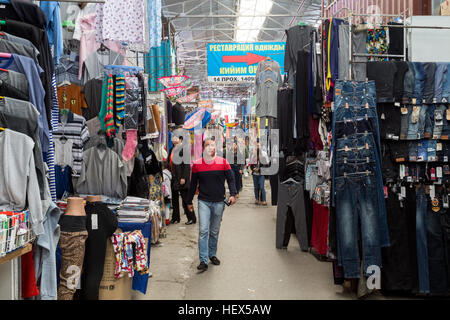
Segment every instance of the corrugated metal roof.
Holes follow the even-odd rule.
[[[183,68],[184,74],[191,76],[194,80],[206,82],[206,42],[234,42],[236,25],[240,2],[246,0],[190,0],[186,1],[174,0],[163,0],[163,13],[171,22],[171,26],[175,28],[175,42],[179,64]],[[301,21],[314,25],[321,16],[322,0],[299,0],[295,1],[281,0],[273,0],[271,11],[267,16],[263,27],[258,36],[258,41],[284,41],[284,30],[288,29]]]

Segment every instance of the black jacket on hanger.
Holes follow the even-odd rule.
[[[175,124],[176,125],[183,125],[185,121],[185,110],[183,106],[177,102],[173,107],[172,112],[172,120]]]

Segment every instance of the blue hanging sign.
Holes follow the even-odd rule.
[[[281,74],[284,74],[284,64],[285,42],[259,42],[257,43],[211,43],[207,44],[207,74],[209,82],[224,83],[237,83],[254,82],[258,63],[268,58],[270,58],[280,64]]]

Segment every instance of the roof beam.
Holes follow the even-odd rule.
[[[296,14],[278,14],[256,15],[222,15],[216,14],[218,15],[184,15],[166,16],[166,18],[173,20],[179,19],[192,18],[227,18],[248,17],[298,17],[311,17],[313,18],[318,16],[316,15],[310,15],[308,16]]]

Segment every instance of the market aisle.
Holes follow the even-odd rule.
[[[287,250],[276,250],[275,245],[275,237],[276,207],[270,206],[270,184],[266,180],[268,207],[262,207],[254,205],[253,188],[251,177],[244,180],[244,188],[237,204],[230,208],[225,208],[219,239],[218,257],[222,262],[220,266],[209,265],[209,270],[201,274],[193,274],[187,282],[185,299],[335,299],[352,299],[351,295],[342,293],[344,288],[333,284],[331,263],[317,261],[311,254],[301,252],[296,238],[292,237]],[[198,265],[198,254],[195,258],[195,264]]]

